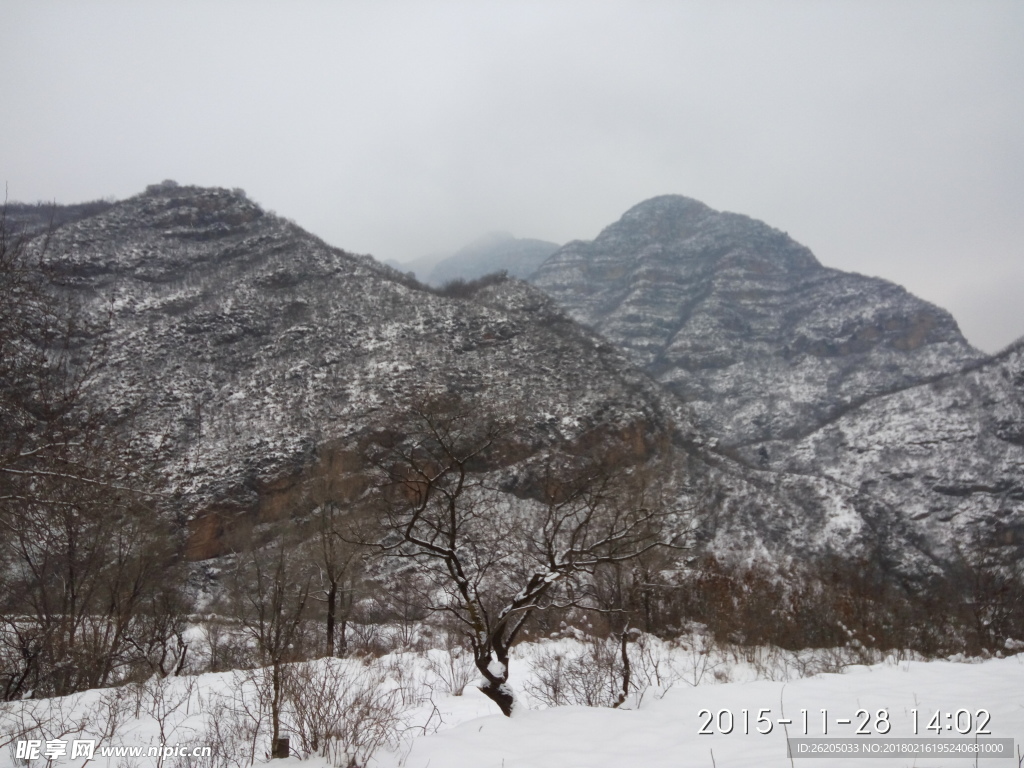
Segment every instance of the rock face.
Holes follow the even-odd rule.
[[[966,342],[950,314],[885,281],[821,267],[811,252],[781,232],[743,215],[717,212],[697,201],[679,196],[663,196],[638,204],[591,242],[569,242],[540,267],[531,279],[574,317],[629,351],[634,360],[693,407],[701,425],[725,446],[753,448],[756,456],[763,442],[798,438],[863,400],[956,371],[983,357]]]
[[[435,265],[429,275],[427,282],[433,285],[442,285],[450,280],[459,279],[472,280],[487,274],[504,270],[511,276],[525,279],[559,248],[558,244],[535,239],[517,238],[508,233],[496,232],[481,237]]]

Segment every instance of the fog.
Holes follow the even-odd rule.
[[[135,194],[157,181],[244,188],[254,200],[342,248],[400,261],[456,249],[489,230],[559,242],[592,238],[634,204],[658,194],[677,193],[767,221],[806,245],[828,266],[884,277],[953,312],[971,343],[991,352],[1024,334],[1024,214],[1024,4],[1016,2],[519,2],[57,3],[0,1],[0,176],[11,200],[70,202]]]

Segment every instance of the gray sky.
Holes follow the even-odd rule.
[[[885,277],[952,311],[971,342],[991,352],[1024,334],[1024,3],[979,1],[631,2],[486,2],[73,2],[0,0],[0,173],[12,200],[68,202],[133,195],[156,181],[244,188],[252,198],[341,248],[402,261],[460,247],[489,229],[560,242],[592,238],[634,204],[658,194],[679,193],[766,221],[808,245],[826,266]]]

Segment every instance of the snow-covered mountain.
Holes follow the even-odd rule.
[[[551,257],[535,279],[574,315],[606,336],[575,323],[540,289],[514,279],[492,280],[446,295],[371,259],[341,251],[253,204],[241,192],[161,184],[133,198],[65,219],[49,239],[50,256],[69,291],[109,321],[109,360],[96,391],[138,411],[137,422],[172,475],[177,507],[189,522],[193,557],[216,555],[224,525],[238,515],[261,521],[294,515],[318,475],[355,468],[360,437],[386,427],[394,413],[434,392],[480,393],[520,414],[524,463],[547,445],[591,445],[614,435],[639,459],[664,459],[678,496],[691,496],[711,510],[703,535],[707,546],[740,559],[835,555],[875,559],[908,573],[923,573],[964,520],[992,519],[1002,532],[1020,529],[1021,377],[1019,348],[988,362],[964,341],[950,316],[886,282],[824,269],[807,250],[763,224],[672,196],[639,205],[592,243],[571,242]],[[941,450],[926,447],[944,429],[952,435]],[[964,427],[947,417],[957,407]]]
[[[497,280],[455,296],[441,295],[366,256],[357,256],[331,247],[287,221],[262,211],[239,191],[163,185],[54,230],[48,253],[64,284],[100,317],[109,314],[109,359],[96,390],[138,410],[137,422],[170,468],[180,508],[193,525],[193,555],[215,554],[223,521],[241,513],[265,520],[294,513],[316,468],[344,472],[354,460],[351,449],[360,435],[384,427],[397,411],[436,392],[487,393],[493,401],[520,415],[529,445],[599,441],[602,434],[615,433],[642,455],[689,433],[685,409],[627,361],[621,352],[567,318],[541,291],[516,280]]]
[[[839,478],[846,484],[861,488],[897,509],[932,533],[956,531],[960,544],[979,539],[985,543],[1024,544],[1024,338],[999,354],[969,370],[868,401],[780,451],[774,464],[787,471]]]

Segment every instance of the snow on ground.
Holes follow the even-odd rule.
[[[388,691],[400,711],[400,740],[393,750],[380,750],[368,764],[374,768],[604,768],[703,766],[718,768],[792,766],[848,768],[898,766],[973,766],[975,758],[793,759],[787,756],[786,737],[803,736],[803,711],[807,710],[808,736],[821,736],[822,709],[827,711],[829,737],[853,736],[864,709],[875,733],[880,709],[886,711],[890,738],[914,737],[912,709],[918,711],[918,734],[932,740],[956,738],[956,711],[966,710],[974,727],[980,710],[986,710],[991,738],[1011,738],[1024,750],[1024,655],[981,661],[888,660],[869,666],[846,666],[844,673],[799,676],[825,664],[852,658],[850,650],[788,653],[772,649],[723,648],[692,636],[685,642],[670,644],[648,639],[646,664],[638,664],[634,674],[648,681],[655,666],[662,682],[618,710],[577,706],[543,707],[539,682],[555,657],[566,664],[587,649],[587,643],[573,638],[518,645],[511,667],[511,680],[525,706],[507,719],[474,686],[468,658],[439,651],[395,653],[369,663],[356,659],[314,661],[307,666],[315,674],[309,696],[330,688],[352,697],[361,684]],[[30,702],[31,707],[50,707],[68,725],[85,712],[121,705],[121,723],[105,745],[179,744],[190,747],[214,742],[215,732],[236,739],[213,760],[96,757],[90,766],[239,766],[249,763],[242,755],[244,743],[257,744],[256,764],[266,762],[267,732],[245,731],[245,717],[232,719],[230,711],[242,712],[240,689],[251,707],[256,700],[253,675],[220,672],[104,691],[92,691],[62,700]],[[326,768],[332,761],[317,756],[276,761],[278,768]],[[0,750],[0,766],[47,766],[46,760],[18,761],[13,744]],[[980,766],[1019,766],[1015,757],[980,761]],[[0,729],[8,731],[14,722],[9,715],[23,705],[16,702],[3,705],[8,714]],[[936,711],[940,712],[941,736],[926,728]],[[52,765],[85,765],[84,761],[59,758]],[[54,724],[47,733],[37,730],[35,737],[54,738]],[[463,696],[450,695],[467,682]],[[836,723],[840,717],[854,721],[847,726]],[[786,727],[778,722],[783,716],[793,721]],[[732,733],[724,734],[731,714]]]
[[[743,734],[739,725],[743,708],[752,714],[765,707],[773,723],[784,714],[795,722],[788,727],[790,737],[802,736],[801,709],[808,709],[808,736],[820,736],[821,710],[826,708],[830,722],[828,736],[854,736],[857,710],[869,710],[873,722],[879,708],[888,710],[892,737],[913,737],[912,708],[919,710],[919,731],[930,738],[951,738],[948,730],[938,737],[923,729],[936,710],[946,712],[987,710],[991,716],[992,738],[1009,737],[1024,749],[1024,656],[975,663],[927,662],[918,661],[849,668],[845,674],[828,674],[788,682],[762,681],[672,688],[661,700],[644,701],[637,711],[569,707],[527,712],[511,719],[498,716],[483,717],[417,740],[403,765],[407,768],[595,768],[707,766],[717,768],[790,766],[784,729],[776,724],[766,736],[755,732],[754,714],[750,715],[750,734]],[[974,766],[974,757],[961,759],[938,758],[889,758],[795,759],[795,766],[849,768],[860,766]],[[737,723],[732,734],[698,734],[707,717],[698,715],[701,710],[731,710]],[[980,765],[1017,766],[1016,755],[1011,759],[981,760]],[[835,718],[854,718],[852,725],[836,726]]]

